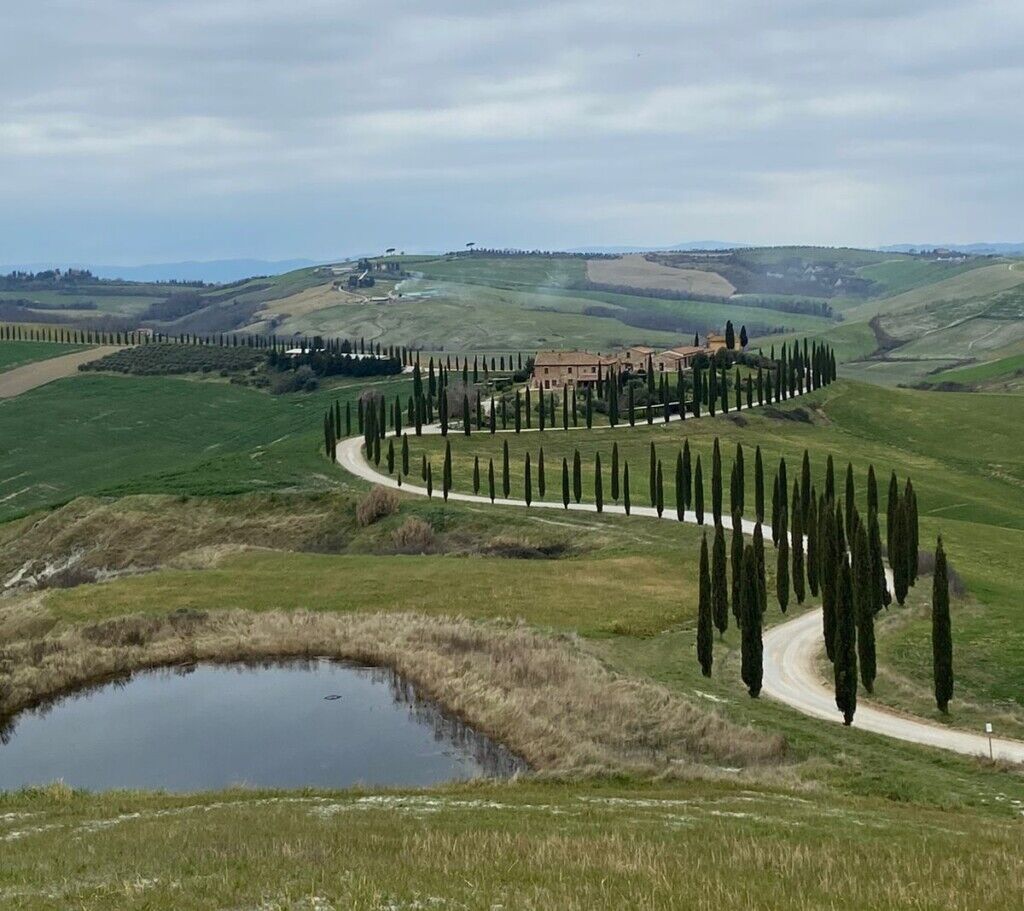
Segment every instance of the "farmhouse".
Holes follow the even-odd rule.
[[[559,389],[566,385],[585,387],[596,383],[600,371],[610,368],[625,372],[645,373],[649,368],[658,373],[674,373],[679,370],[691,369],[698,355],[710,356],[720,349],[726,347],[724,336],[714,333],[707,333],[705,346],[680,345],[661,351],[649,346],[639,345],[631,346],[615,355],[605,355],[584,351],[541,351],[536,355],[530,386],[537,389]]]

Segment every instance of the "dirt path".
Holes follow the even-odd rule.
[[[823,648],[821,608],[816,608],[765,630],[763,693],[807,715],[838,723],[843,720],[835,704],[834,693],[823,683],[817,668],[818,657]],[[989,755],[989,740],[984,736],[941,726],[923,720],[897,714],[867,702],[861,697],[852,726],[901,740],[970,755]],[[398,484],[395,478],[381,473],[364,458],[362,435],[339,441],[335,451],[336,461],[351,474],[378,485],[420,496],[428,496],[426,487],[408,483]],[[535,501],[528,507],[524,500],[496,498],[492,505],[592,513],[597,513],[595,504],[570,502],[566,508],[558,501]],[[1024,742],[999,738],[992,741],[993,755],[999,759],[1024,763]],[[449,492],[449,500],[491,505],[492,501],[486,496]],[[633,506],[630,515],[658,518],[656,508]],[[604,513],[625,515],[625,508],[616,504],[605,504]],[[674,508],[666,508],[660,519],[678,522]],[[755,522],[743,519],[744,534],[754,534]],[[767,546],[771,547],[771,527],[761,524]],[[684,522],[698,525],[695,512],[684,513]],[[426,434],[440,434],[439,425],[422,428]],[[732,530],[731,517],[722,515],[723,528]],[[544,431],[555,434],[567,432],[560,429]],[[511,429],[496,433],[515,433]]]
[[[56,380],[76,374],[80,365],[91,362],[121,349],[117,346],[101,346],[45,360],[35,362],[0,373],[0,399],[13,397]]]

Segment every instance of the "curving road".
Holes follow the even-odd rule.
[[[817,668],[818,658],[823,648],[821,608],[815,608],[783,623],[767,628],[764,635],[763,675],[763,693],[807,715],[840,724],[843,719],[835,704],[834,693],[822,680]],[[901,740],[970,755],[989,755],[989,740],[985,736],[957,730],[893,712],[859,699],[854,722],[855,727]],[[362,435],[340,441],[335,449],[336,461],[351,474],[376,484],[416,495],[427,496],[427,488],[414,484],[398,484],[395,478],[382,474],[364,458]],[[1024,742],[993,737],[991,754],[998,759],[1024,763]],[[523,508],[565,510],[559,501],[534,501],[528,508],[524,500],[496,498],[493,504]],[[491,505],[490,497],[451,491],[449,500]],[[570,511],[597,513],[595,504],[569,502]],[[654,507],[631,507],[631,514],[659,518]],[[624,506],[606,503],[604,513],[625,515]],[[752,520],[742,520],[745,534],[752,534],[756,525]],[[664,510],[662,520],[677,521],[674,508]],[[771,546],[771,528],[761,524],[767,546]],[[422,428],[425,434],[440,434],[439,425]],[[688,510],[683,519],[697,525],[696,514]],[[723,528],[732,529],[730,516],[722,515]],[[567,432],[560,428],[547,431],[554,434]]]

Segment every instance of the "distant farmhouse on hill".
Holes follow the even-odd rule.
[[[586,387],[597,384],[599,375],[610,369],[632,373],[645,373],[650,369],[658,373],[674,373],[679,370],[691,369],[696,358],[702,355],[710,357],[726,346],[725,336],[715,333],[707,333],[704,345],[680,345],[664,350],[642,345],[631,346],[616,354],[604,354],[577,350],[564,350],[541,351],[536,355],[530,386],[536,389],[558,389],[568,386]]]

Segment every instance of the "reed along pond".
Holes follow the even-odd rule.
[[[43,708],[21,713],[0,730],[0,789],[14,789],[62,780],[68,785],[95,790],[120,789],[207,790],[239,785],[274,788],[374,786],[420,786],[484,776],[505,777],[527,769],[519,758],[419,696],[413,686],[388,669],[362,667],[325,659],[238,665],[194,665],[138,672],[125,680],[110,682],[64,696]]]

